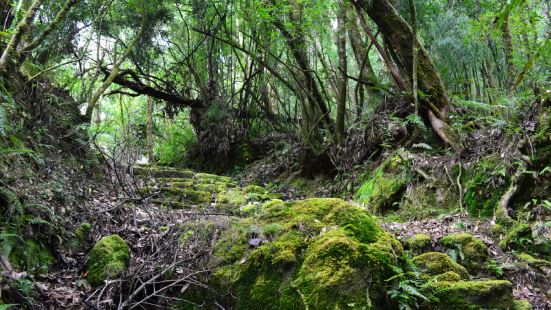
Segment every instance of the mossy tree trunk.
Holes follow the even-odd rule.
[[[18,24],[15,30],[0,59],[0,74],[6,70],[11,59],[15,54],[20,43],[23,37],[28,31],[33,20],[42,4],[43,0],[34,0],[30,7],[29,7],[22,20]]]
[[[448,112],[450,103],[447,92],[439,75],[427,51],[417,40],[417,76],[419,84],[418,87],[425,95],[420,102],[420,111],[429,121],[436,134],[447,144],[451,145],[455,148],[459,148],[459,143],[447,122]],[[372,20],[376,23],[392,51],[394,51],[399,64],[403,71],[407,72],[409,76],[413,76],[413,46],[411,43],[414,39],[413,32],[410,26],[401,16],[389,0],[359,0],[350,2],[365,11]]]

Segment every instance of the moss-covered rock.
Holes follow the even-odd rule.
[[[160,178],[191,178],[194,176],[194,172],[189,170],[172,168],[171,167],[145,166],[141,166],[139,165],[134,167],[134,174],[142,176],[147,176],[149,175],[153,177]]]
[[[462,280],[461,276],[457,273],[453,271],[448,271],[446,272],[438,275],[432,278],[431,281],[436,281],[436,282],[440,281],[457,282]]]
[[[464,196],[464,204],[470,215],[475,216],[486,217],[493,216],[500,208],[495,209],[506,188],[505,186],[496,186],[496,184],[502,184],[508,182],[503,175],[495,173],[495,171],[505,171],[507,168],[503,160],[497,155],[492,156],[486,157],[473,165],[466,167],[462,174],[462,184],[464,184],[465,195]]]
[[[429,235],[421,233],[412,236],[408,238],[405,242],[406,248],[412,252],[413,253],[418,255],[428,251],[431,250],[432,242],[432,237]]]
[[[308,307],[314,309],[370,308],[375,305],[383,305],[388,283],[384,281],[394,274],[393,266],[399,265],[402,249],[400,242],[390,235],[382,231],[368,213],[358,207],[337,199],[321,199],[317,198],[290,203],[274,200],[267,202],[259,208],[257,217],[233,221],[232,228],[224,234],[216,247],[214,260],[215,270],[211,284],[237,298],[227,301],[230,307],[244,309],[298,309]]]
[[[516,257],[523,261],[534,267],[538,268],[542,267],[551,268],[551,262],[547,260],[543,259],[536,258],[529,254],[525,253],[519,253],[515,255],[518,256]]]
[[[124,271],[128,266],[130,258],[130,251],[128,246],[124,240],[118,235],[111,235],[102,238],[96,243],[89,254],[88,263],[88,274],[87,278],[89,283],[94,286],[102,284],[104,280],[115,277]]]
[[[469,275],[466,269],[462,266],[453,261],[449,256],[443,253],[435,252],[429,252],[420,255],[413,258],[412,261],[420,270],[424,274],[427,276],[435,276],[451,271],[456,273],[460,275],[462,279],[468,279]]]
[[[510,309],[513,305],[514,300],[512,290],[512,285],[509,281],[497,280],[488,280],[484,281],[429,281],[421,291],[426,295],[433,296],[437,301],[435,306],[439,309]]]
[[[469,272],[476,273],[480,271],[485,262],[488,258],[488,248],[479,238],[467,233],[448,234],[439,241],[446,247],[448,251],[454,253],[458,263],[466,267]]]
[[[217,202],[222,203],[227,203],[231,205],[237,206],[241,206],[245,204],[246,202],[246,197],[242,191],[238,189],[231,189],[226,192],[222,192],[218,194],[216,198]]]
[[[267,192],[267,190],[266,189],[262,187],[257,185],[251,184],[252,185],[248,185],[243,188],[243,192],[247,194],[250,193],[262,194],[266,194]]]
[[[409,161],[407,153],[400,151],[386,160],[370,174],[369,178],[361,185],[357,192],[357,197],[360,202],[366,204],[370,210],[376,213],[385,212],[394,207],[394,203],[398,201],[402,196],[411,177],[409,170]]]
[[[163,188],[163,192],[177,201],[182,200],[188,202],[192,204],[199,204],[211,202],[212,198],[212,194],[211,192],[196,190],[188,188],[167,187],[169,188]]]

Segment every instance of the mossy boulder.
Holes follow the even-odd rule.
[[[457,282],[462,280],[461,276],[457,273],[453,271],[448,271],[446,272],[438,275],[432,278],[431,281],[442,281]]]
[[[517,257],[518,258],[523,261],[534,267],[539,268],[551,268],[551,261],[550,261],[543,259],[536,258],[529,254],[525,253],[520,253],[516,254]]]
[[[367,180],[362,184],[358,190],[356,195],[359,201],[367,206],[372,212],[381,213],[394,208],[394,204],[400,200],[406,189],[408,183],[411,178],[408,167],[410,162],[408,154],[403,151],[399,151],[385,161],[371,173]]]
[[[128,246],[124,240],[118,235],[111,235],[102,238],[96,243],[89,254],[88,263],[88,274],[87,278],[89,283],[94,286],[100,285],[107,279],[113,278],[119,275],[126,270],[130,259],[130,251]]]
[[[430,281],[423,287],[422,292],[427,296],[431,296],[436,300],[435,305],[437,309],[509,309],[513,307],[514,300],[513,298],[512,285],[509,281],[497,280],[487,280],[483,281]],[[427,308],[432,308],[428,305]]]
[[[421,233],[412,236],[408,238],[405,242],[406,248],[415,254],[421,254],[430,250],[432,245],[432,237],[429,235]]]
[[[252,185],[248,185],[243,188],[243,192],[247,194],[250,193],[262,194],[266,194],[267,192],[267,190],[266,189],[262,187],[257,185],[251,184]]]
[[[452,260],[451,257],[443,253],[435,252],[428,252],[412,258],[412,261],[415,265],[425,276],[425,278],[442,274],[451,271],[456,273],[460,275],[462,279],[468,279],[469,275],[466,269]]]
[[[290,203],[274,200],[260,206],[257,217],[233,221],[231,229],[225,233],[216,247],[213,263],[215,267],[211,284],[235,298],[224,300],[229,307],[244,309],[299,309],[303,308],[322,309],[369,308],[375,305],[384,305],[388,282],[384,281],[394,274],[393,266],[399,265],[403,250],[400,242],[380,228],[370,214],[358,207],[338,199],[322,199],[316,198]]]
[[[211,202],[212,198],[212,193],[206,191],[196,190],[189,188],[168,187],[163,189],[163,192],[169,197],[176,201],[183,201],[187,202],[191,204],[200,204],[207,203]]]
[[[487,247],[479,238],[467,233],[459,233],[455,234],[451,234],[444,237],[439,242],[447,248],[448,253],[453,253],[453,255],[456,259],[458,263],[466,267],[469,272],[474,273],[479,272],[489,256]]]

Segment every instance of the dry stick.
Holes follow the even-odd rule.
[[[24,17],[17,26],[15,32],[12,36],[10,41],[7,46],[0,58],[0,72],[5,71],[9,60],[11,56],[15,53],[17,48],[20,43],[23,36],[25,35],[29,28],[29,24],[31,23],[39,9],[43,1],[44,0],[35,0],[30,7]]]

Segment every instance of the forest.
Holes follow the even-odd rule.
[[[545,0],[0,0],[0,310],[27,309],[397,309],[551,309],[551,1]]]

